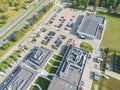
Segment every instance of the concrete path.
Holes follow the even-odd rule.
[[[50,58],[57,62],[62,62],[59,60],[57,60],[53,58]]]
[[[106,74],[119,80],[120,80],[120,74],[119,74],[115,72],[106,70],[105,73]]]
[[[47,76],[41,75],[39,76],[42,77],[46,79],[51,82],[51,81]]]
[[[98,90],[98,85],[95,84],[94,87],[95,90]]]
[[[38,90],[42,90],[42,88],[37,84],[33,84],[33,85],[38,87],[40,89]]]
[[[48,65],[49,63],[52,67],[56,68],[60,67],[58,66],[52,65],[52,64],[48,62]]]

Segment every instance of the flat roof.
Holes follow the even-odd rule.
[[[37,74],[37,72],[32,69],[29,68],[24,65],[23,66],[19,66],[16,68],[15,69],[1,84],[0,86],[0,90],[27,90],[27,89],[36,76]]]
[[[76,90],[78,88],[73,84],[69,83],[69,82],[62,79],[58,77],[54,77],[48,89],[49,90]]]
[[[26,60],[32,64],[40,68],[43,67],[43,66],[47,61],[51,55],[52,55],[53,51],[47,48],[40,46],[42,47],[39,47],[35,46],[28,55],[27,54]]]
[[[97,33],[99,24],[104,24],[104,22],[105,18],[103,17],[92,14],[88,14],[90,15],[85,15],[84,18],[83,18],[81,23],[77,31],[77,33],[81,33],[81,32],[85,34],[91,35],[91,36],[95,37]],[[83,17],[83,15],[79,15],[82,17]]]
[[[50,85],[49,90],[78,90],[80,87],[80,83],[81,79],[85,64],[87,59],[88,53],[72,45],[70,45],[67,49],[62,61],[57,71],[56,75]]]
[[[74,45],[70,45],[67,50],[66,53],[63,58],[63,62],[60,66],[59,71],[57,74],[61,76],[66,76],[69,68],[72,67],[79,69],[83,69],[84,65],[88,55],[88,53],[78,48],[73,46]]]

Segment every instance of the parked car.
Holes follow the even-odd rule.
[[[85,40],[87,38],[83,35],[80,35],[80,38]]]

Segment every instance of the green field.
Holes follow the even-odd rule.
[[[53,59],[61,61],[62,59],[63,58],[58,55],[54,54],[52,58],[55,58]]]
[[[96,85],[98,85],[98,90],[120,90],[120,80],[114,79],[116,78],[111,77],[107,80],[102,77],[101,77],[100,81],[93,81],[93,82],[91,90],[95,90],[94,87]]]
[[[51,82],[42,77],[38,77],[35,82],[37,84],[43,89],[41,90],[47,90],[48,87],[50,83]],[[34,90],[33,88],[32,90]]]
[[[120,17],[110,15],[98,12],[96,13],[98,14],[106,17],[107,23],[105,31],[101,45],[102,48],[106,48],[104,47],[109,48],[115,50],[120,51],[120,38],[119,40],[120,34]]]
[[[98,88],[98,90],[102,90],[102,86],[104,78],[102,76],[99,81],[97,81],[93,80],[92,86],[91,90],[95,90],[95,84]]]
[[[93,47],[89,44],[85,42],[82,42],[80,45],[80,49],[81,49],[90,53],[94,52],[93,51]]]
[[[104,84],[104,90],[120,90],[120,80],[118,80],[114,78],[110,77],[110,79],[105,81]]]
[[[41,44],[46,46],[48,44],[44,39],[43,41],[42,39]]]
[[[39,90],[39,88],[37,86],[33,85],[30,87],[30,90]]]
[[[56,73],[57,70],[58,69],[53,67],[49,64],[47,64],[44,69],[49,73]]]
[[[52,75],[48,75],[47,78],[50,78],[48,79],[52,80],[54,76]]]
[[[55,60],[52,59],[48,62],[55,66],[59,66],[60,62],[55,61]]]

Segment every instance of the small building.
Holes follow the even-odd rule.
[[[39,47],[35,46],[26,57],[25,62],[29,65],[33,67],[35,68],[33,69],[38,69],[43,67],[51,55],[52,55],[53,51],[47,48],[40,46],[42,47]]]
[[[38,73],[39,72],[37,72],[34,70],[24,65],[19,65],[21,66],[17,66],[9,76],[7,77],[6,78],[0,85],[0,90],[28,90],[29,86],[33,83]]]
[[[56,74],[51,83],[49,86],[48,90],[79,90],[81,87],[82,89],[81,84],[81,79],[83,74],[84,68],[86,64],[86,62],[88,58],[88,52],[81,50],[80,48],[76,47],[72,44],[70,44],[67,48],[62,60],[62,61],[58,69],[57,70]]]
[[[79,16],[83,18],[82,19],[77,30],[77,32],[78,36],[82,36],[81,35],[86,37],[87,38],[92,39],[96,38],[97,34],[99,31],[99,30],[103,30],[105,23],[105,17],[94,15],[96,14],[89,14],[91,13],[85,15],[81,15]]]

